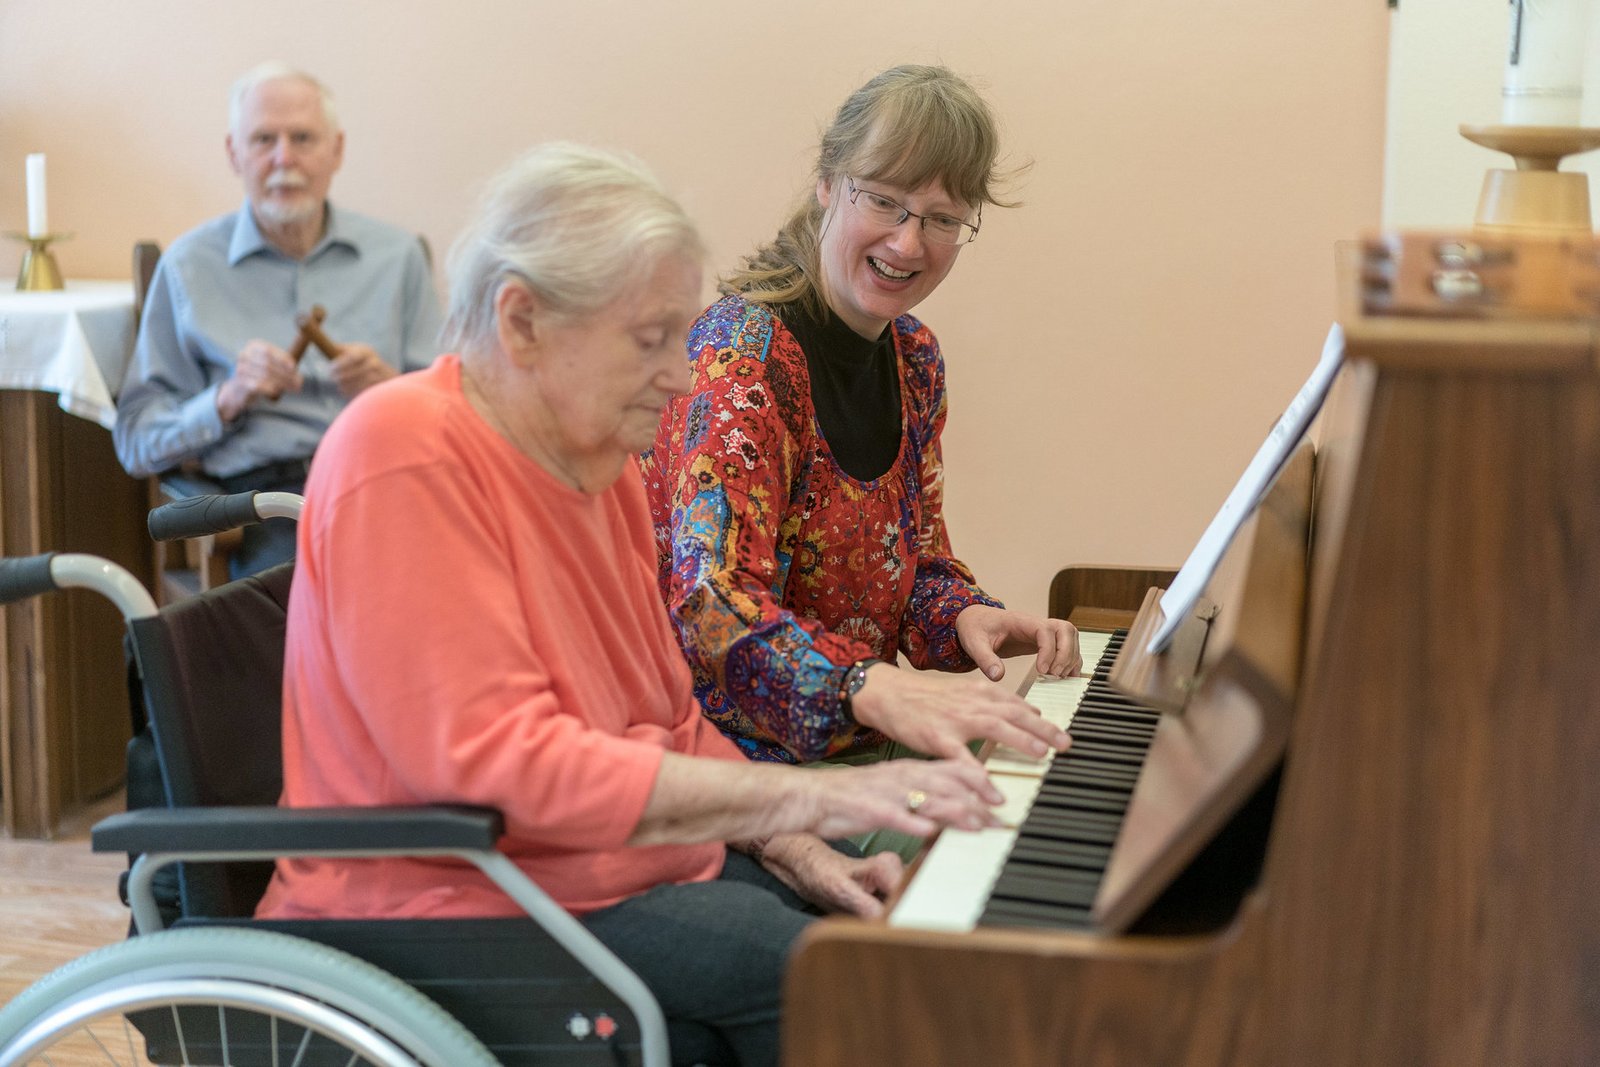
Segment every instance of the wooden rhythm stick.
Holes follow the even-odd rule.
[[[320,305],[314,305],[309,312],[298,315],[296,319],[299,332],[287,355],[298,364],[308,346],[313,344],[330,359],[336,358],[341,348],[321,330],[321,323],[326,319],[326,310]]]
[[[326,315],[325,309],[320,305],[314,305],[308,314],[301,314],[297,316],[296,321],[299,331],[296,337],[287,352],[291,360],[298,364],[312,340],[307,329],[308,322],[315,326],[319,327]]]

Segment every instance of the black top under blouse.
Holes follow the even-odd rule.
[[[811,382],[811,396],[821,434],[842,471],[860,481],[870,481],[886,474],[898,455],[902,430],[899,379],[891,331],[887,325],[877,339],[862,338],[829,309],[820,321],[797,303],[776,309],[782,321],[796,339],[804,353]]]

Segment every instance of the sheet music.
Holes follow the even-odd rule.
[[[1195,604],[1237,531],[1256,506],[1319,411],[1344,356],[1344,337],[1338,324],[1331,327],[1316,367],[1267,437],[1159,602],[1164,618],[1147,646],[1151,653],[1163,650]]]

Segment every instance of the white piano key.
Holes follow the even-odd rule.
[[[1090,680],[1076,677],[1057,679],[1039,675],[1024,695],[1024,699],[1048,721],[1064,729],[1068,728]]]
[[[996,750],[991,754],[985,765],[991,775],[1015,775],[1041,779],[1049,767],[1053,758],[1053,753],[1037,759],[1006,746],[997,746]]]
[[[991,780],[1005,799],[991,810],[1006,826],[1014,827],[1024,819],[1029,811],[1042,783],[1042,778],[1038,776],[1022,775],[991,774]]]
[[[931,887],[918,894],[906,915],[913,919],[925,913],[952,917],[951,921],[965,923],[964,927],[936,926],[940,929],[970,929],[975,922],[1015,838],[1017,825],[1026,817],[1040,786],[1040,778],[999,775],[992,779],[1005,799],[992,810],[1005,826],[982,831],[945,830],[940,836],[926,858],[914,885],[925,884]],[[892,915],[900,915],[911,895],[909,890]],[[973,871],[987,872],[988,881],[972,879]],[[949,893],[931,886],[949,886]],[[901,925],[919,925],[918,921],[907,921]]]
[[[1068,729],[1089,682],[1088,676],[1057,679],[1046,676],[1036,676],[1023,698],[1047,720],[1062,729]],[[1035,757],[1005,745],[997,745],[985,765],[994,773],[1043,776],[1054,756]],[[1080,636],[1080,646],[1083,652],[1085,675],[1091,673],[1104,651],[1110,634],[1087,633]]]
[[[995,828],[976,832],[953,830],[944,831],[924,859],[917,875],[887,920],[891,926],[960,932],[972,931],[983,910],[993,885],[1016,837],[1016,829]]]
[[[1048,721],[1065,730],[1069,729],[1089,683],[1089,679],[1077,678],[1056,679],[1041,677],[1035,680],[1024,698]],[[1055,757],[1054,751],[1037,758],[1007,746],[997,744],[986,765],[993,772],[1005,774],[1026,774],[1042,777]]]
[[[997,746],[985,766],[1006,800],[994,810],[1006,827],[975,832],[946,830],[940,834],[888,919],[892,926],[966,933],[975,927],[1018,833],[1015,827],[1027,816],[1053,755],[1039,760],[1006,746]],[[1067,729],[1112,635],[1087,631],[1080,634],[1080,649],[1084,663],[1082,676],[1062,679],[1036,677],[1023,697],[1049,721]]]
[[[1082,672],[1086,675],[1091,674],[1095,666],[1103,654],[1112,636],[1111,633],[1086,631],[1081,631],[1079,635],[1079,642],[1080,652],[1083,663]]]

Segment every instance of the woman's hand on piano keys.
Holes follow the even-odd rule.
[[[841,838],[883,827],[922,837],[948,826],[971,831],[1002,825],[991,809],[1004,800],[1004,795],[992,784],[982,766],[966,751],[964,760],[896,759],[859,767],[842,767],[825,771],[795,770],[786,782],[800,791],[784,799],[798,805],[798,823],[825,839]]]
[[[1005,674],[1001,658],[1036,653],[1036,669],[1040,674],[1060,678],[1076,674],[1082,665],[1076,628],[1064,619],[1044,618],[1027,613],[975,604],[961,611],[956,620],[957,635],[963,649],[990,681],[999,681]]]
[[[802,898],[829,912],[841,912],[872,919],[882,914],[882,903],[903,878],[904,866],[897,853],[885,852],[862,858],[841,853],[819,838],[810,834],[776,835],[766,844],[758,859],[765,868]]]
[[[979,766],[968,746],[974,741],[990,739],[1040,759],[1051,749],[1062,750],[1069,746],[1071,738],[1018,696],[995,685],[979,674],[953,675],[902,670],[883,663],[868,668],[865,683],[851,699],[851,711],[858,723],[878,730],[918,752]],[[1076,630],[1071,641],[1076,658]]]

